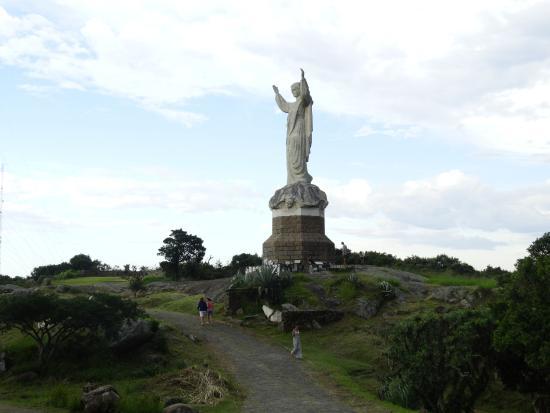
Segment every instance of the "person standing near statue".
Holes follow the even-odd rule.
[[[299,327],[297,324],[292,331],[293,344],[293,348],[291,351],[291,355],[292,355],[297,359],[302,359],[302,349],[300,335]]]
[[[311,183],[312,178],[307,169],[307,163],[309,159],[310,150],[312,142],[312,105],[313,103],[303,69],[301,69],[301,81],[292,84],[291,89],[292,94],[296,98],[295,102],[287,102],[281,95],[277,86],[273,85],[273,89],[275,93],[275,99],[278,106],[282,111],[288,114],[287,119],[287,132],[286,149],[287,171],[287,186],[299,182]]]
[[[199,312],[200,321],[201,325],[204,325],[204,320],[207,315],[207,304],[204,299],[204,297],[201,297],[197,305],[197,308]]]

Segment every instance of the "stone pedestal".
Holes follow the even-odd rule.
[[[325,236],[325,223],[324,210],[328,202],[324,193],[317,187],[310,184],[300,183],[287,186],[277,191],[270,201],[270,206],[272,210],[272,234],[263,244],[263,258],[278,263],[291,263],[297,260],[303,263],[307,263],[311,261],[320,261],[325,263],[334,261],[334,244]]]

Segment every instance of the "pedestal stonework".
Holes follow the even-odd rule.
[[[325,225],[324,210],[328,202],[323,191],[314,185],[303,183],[298,183],[279,189],[271,199],[270,204],[272,211],[272,235],[263,243],[263,258],[278,263],[292,262],[296,260],[303,262],[315,261],[330,262],[334,261],[334,244],[325,236]]]

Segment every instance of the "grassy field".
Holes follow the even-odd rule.
[[[84,277],[74,278],[59,280],[53,280],[53,284],[56,285],[82,286],[93,285],[99,283],[118,283],[123,284],[128,282],[124,278],[120,277],[112,276],[114,277]]]

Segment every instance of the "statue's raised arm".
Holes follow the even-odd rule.
[[[311,183],[312,179],[307,170],[307,166],[312,140],[312,103],[313,103],[303,69],[301,69],[301,77],[300,82],[292,84],[291,89],[292,95],[296,98],[295,102],[287,102],[280,94],[278,88],[274,84],[275,99],[278,106],[283,112],[288,113],[287,120],[287,137],[286,142],[287,146],[286,150],[287,160],[287,185],[299,182]]]

